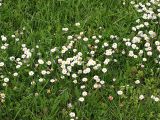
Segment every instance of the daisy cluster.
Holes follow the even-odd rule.
[[[80,93],[79,95],[75,96],[71,103],[68,103],[69,112],[68,113],[70,120],[74,120],[79,119],[74,111],[74,102],[82,103],[87,100],[87,96],[89,96],[93,91],[105,88],[110,83],[106,83],[106,76],[111,73],[114,73],[110,69],[120,63],[122,59],[126,61],[134,61],[135,71],[139,69],[138,75],[142,76],[142,72],[148,71],[147,65],[151,62],[152,66],[158,66],[160,63],[160,45],[158,33],[155,28],[159,26],[160,10],[160,0],[151,0],[146,3],[136,3],[132,0],[131,3],[138,12],[140,13],[141,17],[135,21],[134,25],[131,29],[132,32],[132,36],[128,38],[121,38],[116,35],[110,35],[110,37],[106,38],[101,34],[96,34],[88,35],[86,31],[81,31],[81,25],[79,22],[74,25],[78,32],[70,32],[70,28],[66,27],[62,28],[62,33],[66,40],[65,44],[62,46],[55,46],[51,48],[49,52],[46,52],[46,56],[52,56],[50,57],[43,57],[40,49],[40,45],[31,46],[27,42],[23,40],[23,35],[25,28],[21,31],[16,31],[12,36],[1,35],[0,50],[1,55],[0,58],[0,81],[2,88],[0,91],[0,100],[3,104],[8,95],[6,89],[16,88],[17,81],[21,82],[24,81],[20,79],[24,78],[24,76],[30,79],[26,84],[32,87],[39,85],[41,86],[44,83],[51,87],[58,82],[63,80],[68,82],[69,81],[74,87],[79,89]],[[115,87],[111,84],[112,88],[117,96],[120,96],[120,98],[127,96],[127,88],[135,88],[139,87],[143,83],[145,78],[136,77],[133,82],[124,85],[120,84]],[[151,92],[149,98],[157,103],[159,100],[159,94],[155,92],[153,95]],[[137,98],[140,102],[149,96],[144,93],[138,93]],[[113,76],[112,80],[113,84],[118,80],[118,76]],[[108,100],[112,101],[115,98],[111,95],[109,95]],[[40,95],[40,93],[34,91],[34,95],[36,96]],[[158,68],[153,68],[153,72],[159,70]],[[51,89],[47,89],[47,93],[51,93]],[[14,47],[16,51],[12,51],[13,47]],[[99,26],[99,30],[103,29]]]
[[[138,60],[137,67],[140,66],[144,72],[145,70],[145,69],[149,64],[150,63],[155,66],[157,67],[151,68],[152,71],[159,71],[159,67],[160,61],[159,63],[160,53],[160,44],[159,39],[160,39],[158,35],[159,33],[160,32],[155,30],[157,30],[160,23],[159,21],[160,15],[160,1],[158,0],[151,0],[145,3],[136,3],[133,1],[131,1],[131,3],[137,11],[139,14],[140,12],[141,17],[135,21],[135,24],[132,28],[132,33],[135,35],[130,38],[123,38],[123,42],[125,46],[124,48],[125,48],[122,52],[122,54],[126,54],[129,57],[135,59],[135,61]],[[151,97],[154,101],[158,102],[159,101],[159,97],[154,97],[156,96],[151,95]],[[145,98],[144,95],[141,94],[139,97],[140,100],[142,100]],[[137,85],[141,83],[141,81],[136,79],[135,84],[137,84]],[[157,94],[158,96],[160,95],[158,94]]]
[[[107,43],[105,43],[105,52],[102,54],[107,58],[102,61],[98,60],[97,58],[98,58],[97,54],[100,44],[99,44],[102,39],[102,35],[94,35],[90,37],[88,37],[85,32],[80,32],[77,34],[68,35],[67,40],[70,41],[59,50],[61,55],[59,56],[62,56],[58,58],[58,64],[60,65],[61,71],[63,78],[69,78],[69,80],[72,80],[73,84],[74,84],[80,88],[81,92],[81,94],[78,99],[79,102],[84,102],[89,93],[88,88],[99,89],[103,87],[105,83],[105,82],[102,77],[107,71],[107,65],[109,64],[111,55],[114,53],[114,49],[116,49],[116,43],[113,44],[113,49],[107,49]],[[70,113],[71,120],[77,119],[76,115],[72,110]],[[62,28],[62,31],[66,33],[69,29],[66,28]],[[78,27],[80,26],[80,23],[76,23],[75,26]],[[83,44],[80,49],[76,48],[81,44]],[[85,47],[83,48],[88,50],[84,51],[82,47]],[[70,108],[72,107],[70,102]],[[89,85],[91,84],[92,86]]]
[[[0,0],[0,8],[2,5],[2,0]]]

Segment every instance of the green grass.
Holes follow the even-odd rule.
[[[158,67],[152,63],[153,58],[150,58],[150,63],[145,64],[148,65],[144,71],[140,70],[137,66],[140,62],[139,60],[135,61],[129,58],[115,56],[120,62],[115,64],[114,62],[107,68],[111,71],[106,75],[101,76],[106,83],[106,85],[100,89],[94,90],[91,84],[94,84],[91,82],[87,89],[89,92],[89,96],[87,96],[85,102],[81,103],[77,102],[78,97],[81,93],[79,86],[73,84],[69,77],[54,84],[49,84],[49,80],[52,76],[60,80],[60,69],[56,64],[52,66],[54,70],[46,79],[45,83],[38,83],[34,86],[30,86],[31,80],[37,80],[40,76],[29,77],[27,73],[31,70],[37,70],[34,66],[38,58],[42,58],[45,60],[50,60],[54,62],[58,54],[50,55],[50,49],[55,46],[60,47],[68,42],[65,36],[83,31],[84,31],[87,36],[97,35],[101,34],[103,37],[102,42],[109,41],[110,35],[116,35],[122,38],[134,37],[134,33],[130,30],[140,16],[130,3],[130,0],[126,0],[126,5],[122,6],[122,0],[13,0],[4,0],[2,5],[0,8],[0,35],[5,35],[10,36],[15,33],[19,35],[20,41],[16,43],[9,37],[9,45],[13,48],[4,52],[0,51],[0,60],[4,60],[8,65],[3,69],[0,69],[0,75],[5,75],[10,77],[10,82],[7,88],[0,85],[0,91],[6,93],[5,103],[0,103],[0,120],[70,120],[69,111],[74,111],[80,120],[160,120],[160,104],[151,100],[149,95],[154,93],[158,95],[160,91],[159,87],[160,83],[159,72],[151,74],[150,68],[154,70]],[[29,62],[30,66],[28,67],[24,65],[17,71],[21,74],[15,79],[11,74],[16,70],[14,65],[10,64],[8,57],[14,55],[17,57],[22,54],[21,46],[24,42],[27,46],[27,48],[34,48],[37,44],[41,47],[33,54],[33,56]],[[87,45],[84,45],[84,41],[77,44],[78,50],[85,54],[84,59],[87,59]],[[117,96],[116,91],[119,90],[120,86],[125,86],[129,84],[132,86],[123,88],[125,94],[121,97]],[[135,79],[145,79],[141,85],[136,86],[134,83]],[[138,98],[141,93],[148,95],[143,101],[139,101]],[[102,51],[100,47],[97,59],[101,60],[105,59],[101,55]],[[64,34],[61,29],[64,27],[69,27],[69,33]],[[81,27],[78,29],[73,25],[77,22],[81,22]],[[24,35],[20,35],[16,31],[21,31],[25,26]],[[73,106],[71,110],[67,108],[67,104],[72,102]],[[154,24],[150,26],[158,32],[159,28]],[[114,97],[113,101],[108,100],[109,94]],[[39,70],[47,68],[44,64]],[[114,77],[118,80],[115,82],[111,82]],[[66,54],[69,56],[63,56],[65,59],[73,54]],[[40,52],[41,56],[36,56],[38,52]],[[93,72],[89,78],[90,80],[93,76]],[[49,88],[51,93],[46,93]],[[3,81],[0,77],[0,84]],[[36,91],[39,95],[35,96]],[[100,31],[99,27],[103,27]],[[1,40],[0,45],[2,45]]]

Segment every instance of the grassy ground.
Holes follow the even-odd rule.
[[[37,83],[34,87],[30,84],[32,80],[36,80],[40,77],[38,73],[33,77],[28,76],[28,72],[31,70],[36,71],[35,64],[38,58],[42,58],[46,61],[51,60],[53,64],[58,56],[57,54],[50,55],[50,49],[56,46],[59,47],[68,43],[66,39],[68,35],[84,31],[86,36],[99,35],[103,36],[102,42],[110,40],[110,35],[116,35],[122,38],[129,38],[135,36],[131,29],[137,19],[140,18],[140,13],[138,13],[130,3],[130,0],[126,1],[124,6],[122,0],[13,0],[4,0],[2,5],[0,8],[0,34],[8,36],[15,34],[21,39],[16,44],[11,37],[8,37],[9,49],[5,51],[0,50],[0,60],[5,61],[6,65],[5,68],[0,69],[0,75],[9,76],[10,80],[7,87],[0,85],[0,91],[6,94],[5,102],[0,104],[0,119],[7,120],[70,120],[69,112],[74,111],[80,120],[160,120],[160,106],[159,102],[154,102],[150,99],[150,95],[154,94],[159,95],[160,90],[159,87],[160,83],[159,80],[159,72],[155,72],[159,65],[158,66],[152,63],[154,57],[149,59],[149,61],[146,65],[146,69],[142,70],[138,68],[139,60],[134,60],[118,55],[114,57],[119,61],[117,64],[112,63],[108,68],[110,72],[102,76],[100,72],[96,73],[105,81],[105,86],[100,89],[95,89],[91,86],[92,82],[87,86],[88,91],[88,95],[83,103],[79,103],[77,100],[81,93],[80,85],[74,85],[71,78],[67,77],[63,80],[59,80],[61,75],[60,70],[57,64],[51,66],[54,70],[51,74],[45,77],[46,81],[42,83]],[[14,65],[7,59],[11,56],[20,57],[22,52],[21,49],[21,44],[26,44],[28,48],[32,49],[39,45],[39,49],[35,51],[29,61],[30,66],[25,65],[17,70]],[[84,59],[87,59],[87,49],[85,43],[77,43],[76,48],[84,54]],[[51,77],[56,77],[59,81],[54,84],[48,82]],[[97,56],[97,60],[105,59],[101,55],[101,49],[100,47]],[[124,91],[124,96],[118,96],[117,92],[120,88]],[[65,27],[69,28],[69,32],[65,35],[61,30]],[[141,101],[137,98],[144,93],[147,97]],[[137,86],[133,83],[137,79],[141,79],[141,84]],[[153,24],[150,27],[159,32],[159,27]],[[79,30],[73,25],[77,22],[81,23]],[[11,74],[18,71],[19,76],[15,78]],[[67,108],[67,104],[71,102],[73,105],[72,109]],[[108,100],[108,95],[112,95],[114,99],[112,101]],[[43,69],[48,69],[45,65],[40,67],[39,71]],[[25,27],[22,36],[18,33]],[[94,73],[91,73],[88,77],[90,80]],[[62,56],[66,59],[70,54]],[[4,83],[1,77],[0,84]],[[116,82],[111,81],[116,77]],[[41,55],[37,55],[36,53],[41,53]],[[102,26],[102,30],[98,28]],[[153,72],[149,71],[153,68]],[[38,93],[37,97],[34,93]],[[130,85],[130,88],[125,86]],[[136,2],[143,2],[142,0]],[[1,40],[0,45],[2,45]]]

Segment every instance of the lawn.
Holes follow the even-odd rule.
[[[0,0],[0,120],[160,120],[160,0],[70,0]]]

